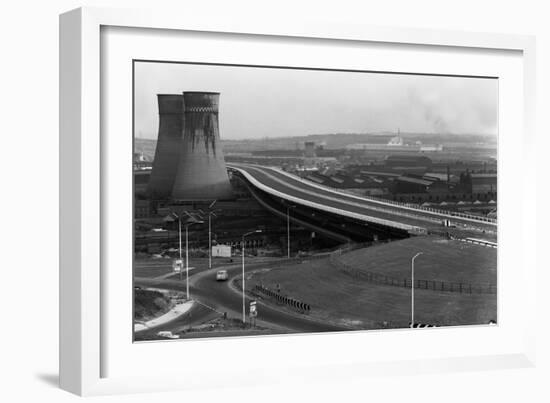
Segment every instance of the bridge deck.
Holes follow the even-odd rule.
[[[366,198],[348,194],[311,183],[300,178],[274,168],[255,165],[235,164],[229,164],[229,167],[238,171],[254,186],[265,192],[292,202],[306,205],[333,213],[355,218],[367,222],[371,222],[407,230],[413,233],[417,232],[421,233],[427,230],[447,231],[457,236],[468,237],[472,236],[496,240],[496,222],[483,221],[483,218],[457,217],[447,213],[426,210],[385,200]],[[456,228],[443,227],[441,222],[447,218]]]

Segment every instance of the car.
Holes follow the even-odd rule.
[[[227,270],[218,270],[216,274],[216,280],[219,281],[224,281],[228,280],[228,274]]]
[[[170,331],[159,331],[157,334],[157,336],[170,339],[179,339],[179,335],[175,334],[174,334]]]

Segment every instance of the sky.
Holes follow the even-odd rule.
[[[497,135],[498,119],[498,79],[431,76],[356,72],[322,71],[232,66],[194,65],[173,63],[135,62],[135,133],[137,137],[156,139],[158,129],[158,110],[156,94],[179,93],[186,91],[221,92],[219,113],[220,135],[222,139],[233,139],[299,136],[312,134],[347,133],[372,133],[388,131],[452,134],[470,134]]]

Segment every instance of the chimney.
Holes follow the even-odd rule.
[[[183,92],[184,106],[184,125],[182,142],[180,146],[179,161],[172,191],[172,198],[176,200],[194,200],[231,199],[233,195],[227,172],[220,140],[218,116],[219,110],[219,93],[207,92]]]
[[[183,127],[183,96],[179,94],[157,94],[159,113],[159,128],[154,160],[152,166],[152,170],[148,186],[148,192],[151,197],[155,199],[165,199],[170,197],[176,173],[179,157],[181,140]]]

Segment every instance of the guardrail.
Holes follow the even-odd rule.
[[[483,240],[472,238],[465,238],[463,239],[457,239],[463,242],[465,242],[487,247],[496,248],[498,247],[498,243],[494,242]]]
[[[429,212],[447,217],[454,217],[463,218],[471,220],[495,224],[497,224],[497,220],[489,217],[483,217],[475,215],[457,212],[450,212],[446,210],[420,206],[416,204],[393,201],[394,200],[383,199],[368,195],[356,195],[345,192],[346,195],[360,199],[362,198],[374,202],[384,204],[389,204],[410,209]],[[291,174],[278,168],[272,168],[295,179],[333,192],[340,189],[333,188],[328,186],[319,184]]]
[[[242,168],[233,167],[232,169],[238,172],[242,175],[253,185],[259,189],[274,196],[289,200],[295,203],[325,211],[331,213],[365,221],[370,221],[382,225],[403,230],[409,232],[414,232],[423,233],[425,229],[414,225],[404,224],[399,222],[347,211],[315,202],[301,199],[284,193],[263,184]]]
[[[278,304],[286,305],[297,310],[301,313],[308,314],[311,310],[311,305],[304,302],[282,294],[280,292],[272,290],[262,285],[256,284],[253,290],[257,293],[261,293],[276,300]]]

